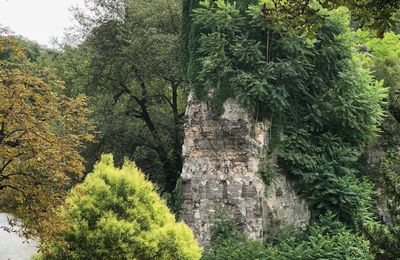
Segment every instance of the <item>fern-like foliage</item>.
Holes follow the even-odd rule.
[[[299,193],[308,200],[316,216],[328,211],[333,211],[345,222],[352,224],[363,214],[367,214],[369,205],[372,205],[371,185],[361,177],[362,173],[357,170],[356,161],[367,144],[374,138],[384,115],[382,107],[386,92],[381,83],[375,81],[367,70],[363,69],[358,59],[353,57],[348,27],[349,17],[344,9],[326,11],[312,0],[304,10],[309,10],[320,22],[319,26],[297,26],[292,24],[290,13],[291,3],[287,7],[277,6],[267,17],[263,1],[248,3],[245,7],[228,1],[201,1],[190,17],[192,26],[198,33],[192,46],[188,72],[191,88],[198,98],[210,101],[217,111],[221,111],[223,103],[230,96],[260,119],[279,118],[282,139],[279,151],[279,163],[296,182]]]

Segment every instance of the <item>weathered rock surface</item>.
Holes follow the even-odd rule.
[[[214,212],[223,206],[225,212],[234,220],[240,230],[246,233],[249,237],[257,239],[262,238],[265,230],[276,230],[285,225],[301,226],[307,224],[310,218],[310,214],[304,202],[298,198],[286,177],[279,173],[270,186],[266,187],[263,181],[257,172],[261,154],[268,141],[268,130],[266,124],[254,122],[247,112],[231,99],[227,100],[224,105],[224,114],[220,116],[216,115],[208,104],[194,100],[190,95],[186,113],[185,134],[183,149],[183,155],[184,163],[182,173],[182,177],[184,189],[184,203],[182,213],[183,219],[190,225],[201,245],[205,246],[209,245]]]
[[[274,236],[283,228],[289,226],[302,227],[308,224],[311,216],[307,205],[304,200],[299,198],[295,192],[292,185],[286,176],[278,171],[274,177],[271,184],[265,188],[263,203],[264,230],[267,235]]]

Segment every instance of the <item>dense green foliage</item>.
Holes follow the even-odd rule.
[[[326,7],[332,8],[340,6],[344,6],[348,7],[351,12],[352,16],[351,26],[356,29],[359,28],[367,28],[371,29],[375,31],[378,38],[382,38],[387,30],[396,28],[398,21],[396,18],[396,14],[397,14],[400,7],[400,1],[396,0],[389,1],[385,0],[338,0],[332,1],[320,0],[318,1]]]
[[[54,66],[69,87],[67,91],[71,96],[84,92],[90,99],[91,109],[96,112],[91,116],[97,127],[96,143],[87,147],[83,153],[88,162],[89,171],[101,153],[113,153],[117,164],[121,165],[125,156],[134,160],[150,179],[157,184],[161,192],[172,193],[182,167],[181,156],[181,148],[183,141],[183,118],[186,101],[183,78],[178,61],[179,49],[178,39],[179,29],[179,0],[162,1],[158,0],[144,1],[123,1],[120,5],[110,0],[100,1],[85,1],[93,12],[88,14],[86,10],[76,11],[76,18],[80,25],[78,33],[79,45],[72,36],[67,43],[62,46],[63,51],[55,61]]]
[[[237,260],[244,259],[293,260],[297,259],[301,260],[322,259],[355,259],[364,260],[373,258],[369,251],[369,243],[360,236],[354,234],[349,230],[340,222],[334,219],[331,214],[320,218],[319,222],[310,226],[305,231],[287,230],[283,232],[272,242],[264,244],[262,241],[256,241],[246,238],[241,234],[236,231],[233,224],[227,220],[217,223],[216,228],[220,239],[214,240],[213,247],[203,253],[202,259],[224,260],[225,259]],[[221,229],[226,232],[221,233]]]
[[[95,165],[94,172],[88,175],[83,183],[76,186],[71,192],[63,208],[62,213],[69,227],[60,236],[61,242],[51,245],[47,254],[43,255],[43,259],[199,259],[201,251],[196,242],[190,229],[182,222],[177,223],[164,202],[155,191],[153,186],[138,169],[134,163],[126,161],[121,169],[114,168],[114,163],[111,155],[104,155],[99,163]]]
[[[274,24],[265,20],[260,5],[250,5],[244,15],[238,7],[223,1],[209,2],[201,2],[202,7],[194,11],[192,24],[205,32],[199,39],[199,43],[197,64],[199,69],[196,77],[190,77],[192,88],[198,97],[209,99],[219,110],[227,97],[233,97],[244,107],[255,114],[258,119],[268,118],[274,124],[274,117],[282,118],[284,140],[279,152],[279,163],[296,181],[299,191],[309,202],[316,215],[331,210],[339,215],[345,222],[351,222],[371,204],[371,186],[359,178],[355,163],[362,150],[374,137],[383,115],[381,106],[386,93],[381,83],[376,83],[366,70],[362,69],[359,62],[352,58],[351,43],[348,37],[348,18],[344,10],[326,11],[321,10],[317,13],[323,20],[322,24],[315,29],[314,37],[310,38],[307,34],[299,34],[283,23]],[[315,2],[310,8],[318,8]]]
[[[398,64],[400,64],[400,39],[399,35],[392,33],[386,33],[384,39],[378,39],[372,36],[368,32],[362,31],[357,31],[354,35],[355,40],[360,44],[364,44],[368,49],[369,53],[363,57],[367,66],[370,67],[375,77],[380,80],[384,80],[384,84],[389,88],[388,113],[382,125],[383,134],[377,139],[370,150],[370,162],[362,162],[368,166],[366,167],[370,172],[369,176],[376,186],[380,203],[384,205],[385,223],[380,223],[368,222],[364,224],[363,231],[366,236],[371,241],[372,249],[376,252],[379,259],[394,259],[400,255],[400,180],[399,167],[400,159],[398,151],[398,145],[400,142],[400,126],[399,122],[400,118],[399,93],[400,87],[399,82],[400,68]]]
[[[238,232],[231,219],[217,214],[212,237],[212,246],[203,252],[202,259],[397,259],[400,255],[400,124],[400,62],[399,9],[400,1],[374,0],[346,1],[304,0],[183,0],[181,22],[179,0],[85,0],[87,10],[74,10],[79,27],[57,51],[42,48],[37,44],[21,38],[12,37],[18,48],[14,48],[7,38],[0,38],[0,58],[3,80],[1,105],[13,107],[15,111],[33,111],[13,114],[18,118],[26,115],[29,123],[12,122],[13,130],[7,125],[8,108],[0,109],[0,142],[1,148],[0,183],[0,207],[7,210],[13,207],[22,219],[28,232],[41,229],[43,254],[37,257],[43,259],[200,259],[201,251],[188,227],[177,221],[157,192],[162,195],[177,218],[184,199],[183,182],[179,177],[182,166],[183,117],[187,92],[192,91],[200,99],[208,101],[219,114],[226,98],[233,98],[253,115],[256,121],[269,121],[269,143],[259,167],[259,173],[267,186],[274,181],[275,167],[279,167],[290,177],[299,195],[306,199],[312,212],[311,224],[303,230],[288,227],[278,235],[265,232],[265,241],[255,241]],[[80,94],[88,95],[90,108],[93,112],[90,119],[96,126],[96,140],[80,152],[87,161],[86,172],[90,172],[85,181],[72,189],[59,215],[54,214],[68,188],[83,180],[72,176],[72,171],[83,172],[83,159],[78,153],[83,143],[76,144],[72,158],[66,148],[80,139],[72,134],[90,125],[85,118],[88,111]],[[84,110],[53,114],[63,102],[46,102],[55,96],[78,101],[76,107]],[[38,131],[57,117],[61,121],[79,115],[83,117],[63,128],[56,124],[50,126],[52,130]],[[20,132],[21,126],[28,128],[28,139],[8,138]],[[63,143],[51,146],[45,141],[57,137],[66,137]],[[32,91],[32,86],[50,83],[40,91]],[[106,155],[92,168],[102,153],[112,153],[114,157]],[[16,99],[10,92],[25,89]],[[132,163],[123,158],[134,159],[144,174]],[[50,99],[41,99],[44,88]],[[46,171],[53,172],[52,178],[43,175]],[[83,140],[91,140],[91,135],[87,135]]]
[[[87,119],[89,115],[86,96],[82,95],[72,98],[62,94],[64,87],[63,83],[45,66],[41,63],[46,51],[39,48],[37,44],[16,36],[0,26],[0,197],[0,210],[13,213],[24,224],[19,234],[51,237],[51,232],[60,227],[56,225],[48,225],[49,219],[53,218],[54,209],[64,200],[67,189],[73,179],[79,179],[84,171],[84,160],[79,153],[83,146],[92,140],[92,127]]]
[[[288,22],[289,12],[283,12],[284,3],[273,3],[270,14],[263,11],[267,5],[256,4],[243,8],[225,1],[202,1],[187,22],[192,30],[203,33],[187,37],[188,44],[187,73],[192,89],[199,98],[209,100],[219,112],[226,98],[232,97],[254,114],[257,120],[267,119],[272,122],[274,132],[273,148],[278,155],[279,165],[291,176],[300,194],[306,198],[313,211],[314,218],[329,211],[333,212],[341,221],[363,232],[371,241],[377,252],[384,249],[387,257],[396,256],[397,229],[395,225],[384,226],[373,221],[373,186],[359,166],[359,158],[376,136],[384,115],[383,108],[387,90],[382,87],[383,83],[376,81],[361,65],[371,65],[362,55],[355,55],[349,29],[349,18],[344,9],[326,11],[314,1],[310,1],[308,10],[312,10],[319,21],[318,26],[307,26],[307,20],[297,27]],[[358,256],[352,255],[352,259],[366,259],[371,257],[368,253],[368,243],[360,237],[351,237],[350,230],[342,230],[334,235],[324,233],[331,228],[323,223],[319,228],[309,228],[309,242],[294,239],[291,245],[278,245],[271,247],[269,253],[275,254],[272,259],[306,259],[333,258],[351,244],[364,248]],[[265,251],[259,250],[259,243],[243,242],[243,247],[237,247],[225,238],[220,245],[204,255],[210,259],[217,257],[238,259],[254,252],[254,257],[264,257]],[[375,61],[372,67],[377,80],[392,79],[387,85],[390,91],[389,106],[394,117],[397,98],[396,62],[392,62],[393,67],[386,66],[393,57],[384,56],[384,61]],[[386,170],[383,179],[392,183],[396,175],[393,163],[390,173]],[[392,187],[390,201],[396,201]],[[338,251],[331,245],[340,244]],[[393,133],[397,127],[390,124]],[[382,238],[380,243],[372,238]],[[287,4],[288,11],[294,5]]]
[[[400,69],[399,65],[400,59],[400,35],[393,33],[387,33],[383,39],[376,38],[366,31],[359,30],[352,34],[355,42],[361,45],[365,45],[368,49],[370,56],[361,55],[360,57],[364,59],[364,64],[369,67],[372,73],[377,80],[383,80],[386,87],[389,88],[389,97],[387,107],[389,112],[386,117],[382,125],[383,132],[382,137],[378,140],[379,146],[386,148],[391,148],[395,147],[400,139],[400,131],[398,123],[400,119],[400,106],[399,102],[400,84]]]

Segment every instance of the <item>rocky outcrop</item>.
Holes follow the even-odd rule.
[[[268,123],[255,123],[250,115],[230,98],[224,103],[224,113],[221,117],[214,113],[210,105],[195,100],[190,96],[186,113],[185,134],[183,149],[183,155],[184,163],[182,173],[182,178],[184,190],[184,201],[182,213],[182,217],[192,228],[199,242],[206,247],[209,243],[215,211],[221,208],[234,220],[238,228],[252,238],[257,239],[262,238],[265,230],[269,231],[276,230],[285,225],[303,226],[309,222],[310,214],[304,202],[298,198],[286,177],[282,174],[277,173],[271,185],[267,188],[258,172],[258,165],[263,149],[268,144]]]
[[[272,183],[265,188],[263,203],[264,232],[270,236],[274,237],[283,228],[289,226],[302,227],[308,224],[311,216],[307,205],[304,200],[299,198],[295,192],[292,185],[286,176],[278,170],[278,171],[273,178]]]

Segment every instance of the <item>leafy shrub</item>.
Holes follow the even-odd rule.
[[[318,223],[310,226],[303,236],[284,237],[276,246],[268,245],[268,257],[265,259],[296,260],[307,260],[328,259],[332,260],[339,259],[365,260],[374,258],[369,251],[369,242],[361,236],[355,234],[346,228],[342,223],[337,220],[330,214],[321,217]]]
[[[262,242],[249,239],[242,235],[236,235],[223,240],[219,240],[208,250],[203,253],[202,259],[221,259],[239,260],[243,259],[288,260],[308,260],[327,259],[331,260],[338,259],[357,259],[362,260],[373,259],[373,257],[369,252],[369,243],[363,237],[354,234],[330,214],[320,218],[318,223],[310,226],[305,232],[294,230],[285,233],[276,239],[274,243],[264,244]]]
[[[62,210],[63,215],[69,227],[60,235],[61,243],[49,245],[49,252],[43,255],[43,259],[199,259],[201,251],[196,242],[190,229],[182,222],[177,223],[167,207],[154,190],[153,184],[146,180],[134,163],[126,161],[121,169],[114,168],[112,155],[103,155],[101,160],[95,167],[93,173],[89,174],[83,184],[76,186],[71,192]]]
[[[265,246],[262,242],[248,239],[244,239],[243,241],[238,242],[234,242],[231,240],[223,241],[211,249],[204,252],[201,259],[204,260],[232,260],[255,259],[267,259],[267,254]]]
[[[263,242],[248,239],[236,229],[235,223],[229,217],[222,208],[216,210],[214,217],[214,225],[212,229],[211,241],[212,247],[208,250],[204,251],[201,259],[206,260],[244,259],[261,259],[265,256],[265,247]]]
[[[211,234],[211,243],[213,244],[217,244],[224,241],[228,240],[235,241],[239,241],[242,239],[242,235],[236,228],[235,224],[232,219],[228,216],[224,209],[225,208],[217,208],[217,209],[213,217],[214,226],[213,226]]]

